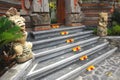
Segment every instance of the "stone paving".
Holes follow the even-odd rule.
[[[88,72],[89,71],[84,71],[80,74],[81,75],[74,80],[120,80],[120,53],[118,52],[117,52],[111,56],[98,64],[94,65],[96,66],[96,69],[92,71]]]

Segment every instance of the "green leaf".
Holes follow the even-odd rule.
[[[22,32],[20,31],[20,27],[16,25],[14,25],[12,21],[11,21],[5,17],[0,17],[0,47],[4,45],[9,43],[10,42],[14,41],[22,37]]]

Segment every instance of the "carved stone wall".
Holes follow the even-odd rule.
[[[79,4],[79,0],[65,0],[66,14],[66,20],[65,18],[66,25],[70,25],[74,23],[80,23],[82,21],[83,17],[83,12],[82,14],[81,8]]]
[[[33,32],[35,30],[50,29],[50,20],[49,9],[49,5],[48,0],[31,0],[31,1],[30,3],[29,1],[30,5],[29,9],[25,10],[27,11],[23,10],[22,11],[21,13],[23,16],[24,17],[27,19],[26,21],[26,25],[27,23],[28,27],[26,27],[31,29],[32,27]],[[25,4],[26,6],[29,5],[29,4]]]
[[[39,25],[46,24],[50,24],[50,17],[48,13],[38,13],[40,14],[36,13],[35,14],[31,14],[31,17],[33,25]]]
[[[37,30],[48,29],[46,28],[50,29],[50,20],[49,9],[49,5],[48,0],[33,0],[32,7],[32,11],[31,18],[33,27],[34,25],[34,30]]]

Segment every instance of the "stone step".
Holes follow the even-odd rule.
[[[61,27],[57,29],[53,29],[44,31],[38,31],[29,33],[31,34],[32,38],[36,39],[49,38],[50,36],[54,36],[57,35],[55,36],[60,35],[61,30],[62,31],[69,31],[67,32],[71,31],[69,32],[73,33],[77,31],[80,31],[80,33],[82,29],[86,27],[84,26],[78,26],[76,27]]]
[[[40,41],[36,41],[32,42],[33,44],[33,50],[38,49],[41,44],[45,45],[44,44],[44,43],[48,43],[46,44],[51,43],[55,43],[55,41],[62,40],[64,40],[72,37],[79,36],[87,34],[92,34],[94,32],[92,31],[85,31],[81,32],[76,32],[76,33],[63,36],[57,36],[53,38],[41,40]]]
[[[60,34],[62,33],[60,32],[64,32],[65,31],[61,31],[57,32],[54,32],[42,34],[35,35],[35,41],[47,39],[56,37],[57,36],[65,36]],[[66,33],[67,31],[69,35],[77,32],[82,32],[82,29],[78,29],[74,30],[66,30],[68,31],[65,30]]]
[[[62,50],[62,51],[68,49],[72,47],[77,46],[81,44],[89,43],[93,41],[93,42],[99,39],[99,37],[95,37],[91,38],[87,38],[86,40],[84,40],[74,43],[63,46],[58,47],[48,50],[42,51],[44,52],[39,52],[33,55],[36,57],[40,57],[53,54],[54,53],[58,52]]]
[[[68,48],[63,49],[62,51],[60,50],[53,52],[49,52],[49,54],[47,53],[46,55],[46,53],[42,55],[44,56],[36,57],[36,61],[42,62],[48,60],[52,59],[50,58],[55,58],[55,57],[63,55],[67,53],[72,52],[72,48],[76,47],[77,46],[80,46],[81,48],[86,46],[86,47],[94,44],[98,41],[96,40],[92,40],[94,41],[90,41],[85,43],[85,42],[77,45],[75,46],[72,46]],[[83,41],[82,40],[82,42],[83,42]],[[63,45],[63,47],[64,47],[64,46]],[[57,48],[56,47],[56,49],[57,49]],[[86,48],[85,47],[85,49],[86,49]],[[54,49],[53,48],[53,50],[54,50]],[[68,53],[68,55],[69,55],[69,54]]]
[[[72,49],[74,47],[72,47],[68,49],[63,50],[58,52],[53,53],[49,56],[54,55],[53,57],[49,58],[48,57],[44,60],[42,60],[40,59],[44,57],[42,57],[37,59],[36,60],[37,64],[38,63],[35,69],[33,70],[37,70],[38,68],[42,68],[49,65],[53,64],[66,58],[68,58],[76,54],[84,51],[90,48],[89,46],[92,45],[92,47],[93,47],[98,44],[97,41],[92,41],[94,42],[91,42],[79,45],[81,46],[81,50],[77,51],[78,52],[73,52]],[[45,58],[47,56],[46,54]],[[94,46],[94,44],[95,44],[95,45]]]
[[[47,50],[48,50],[62,46],[63,46],[77,42],[81,41],[85,39],[85,40],[93,37],[93,34],[89,34],[87,35],[75,36],[65,39],[67,38],[58,40],[45,43],[42,43],[36,46],[35,45],[34,53],[41,52]],[[68,43],[65,41],[71,38],[74,39],[74,42]],[[40,46],[39,47],[39,45],[40,45]],[[39,49],[39,50],[38,51],[38,49]]]
[[[102,43],[95,44],[97,45],[95,46],[91,48],[91,47],[88,49],[84,51],[71,56],[67,58],[54,63],[50,65],[48,65],[44,67],[39,69],[39,66],[38,69],[34,71],[35,68],[37,67],[33,67],[34,69],[32,69],[33,71],[29,71],[31,72],[27,74],[27,77],[30,78],[36,76],[40,75],[38,76],[40,77],[45,76],[45,75],[54,71],[69,64],[73,62],[81,56],[86,55],[90,53],[98,51],[98,49],[99,49],[109,44],[107,43],[109,42],[103,42],[105,43],[100,44]],[[35,64],[40,64],[38,63],[37,63]]]
[[[51,73],[50,75],[47,75],[48,76],[42,77],[41,80],[43,79],[43,80],[46,79],[46,80],[59,80],[59,79],[62,80],[62,79],[60,79],[61,77],[65,76],[67,74],[71,73],[71,71],[75,70],[76,68],[78,68],[84,65],[88,62],[89,62],[94,59],[101,55],[101,54],[99,54],[99,51],[98,51],[92,54],[86,55],[88,56],[88,59],[84,61],[79,60],[79,58],[74,63],[71,63],[70,65],[66,66],[63,68],[57,71],[57,72],[53,72],[53,73]],[[104,54],[105,52],[109,51],[111,48],[106,46],[105,48],[106,48],[106,50],[104,50],[103,48],[102,49],[100,49],[102,54]],[[72,78],[73,76],[77,76],[77,73],[74,74],[72,74]],[[68,78],[65,79],[65,80],[69,80],[69,79],[71,76],[68,77]],[[53,77],[55,75],[55,77]],[[80,72],[80,71],[79,71]],[[37,78],[38,79],[38,78]],[[63,79],[64,80],[64,79]],[[74,80],[74,79],[73,80]]]
[[[97,53],[98,53],[89,57],[92,59],[85,63],[86,64],[80,65],[76,68],[75,69],[65,74],[62,74],[63,75],[56,79],[55,80],[74,80],[76,78],[76,76],[79,76],[79,75],[83,70],[85,70],[87,67],[91,65],[94,65],[104,60],[105,59],[110,56],[117,50],[117,48],[108,48],[103,50],[103,51]],[[48,80],[47,78],[46,80]],[[54,80],[54,79],[53,80]]]

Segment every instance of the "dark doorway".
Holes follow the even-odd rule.
[[[57,5],[56,9],[57,13],[57,23],[61,24],[65,24],[65,0],[57,0]]]

